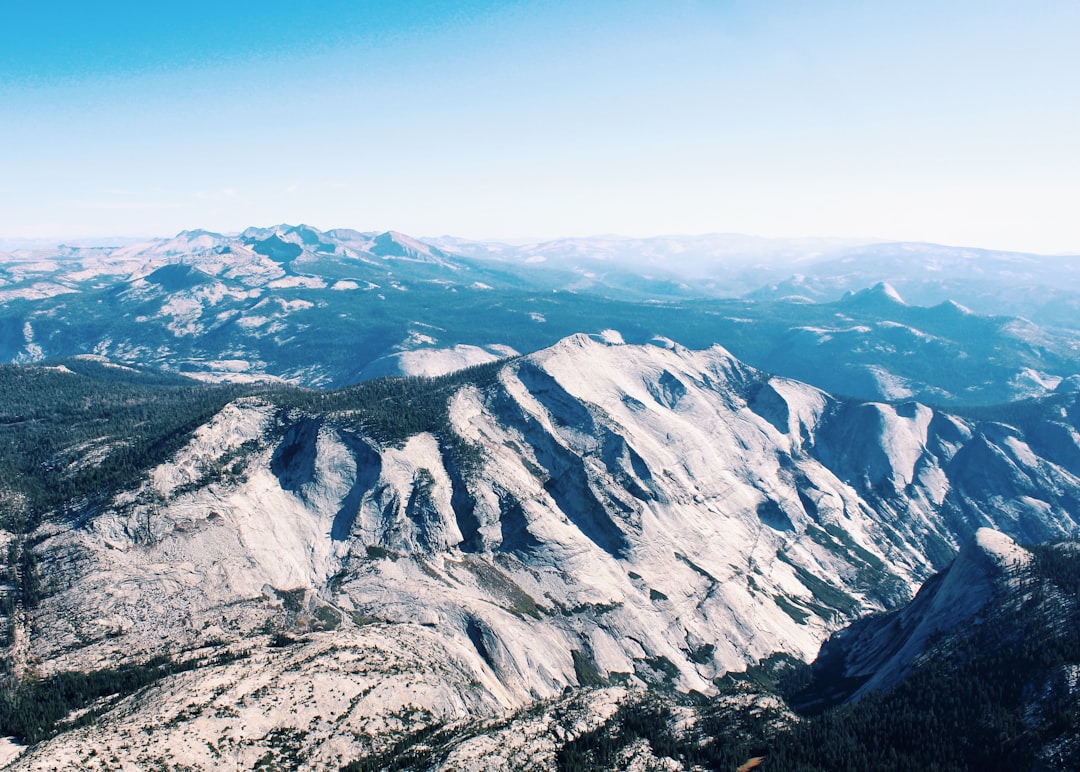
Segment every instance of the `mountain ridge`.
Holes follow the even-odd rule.
[[[169,656],[211,659],[154,687],[154,700],[112,702],[94,728],[75,729],[41,745],[25,758],[84,758],[90,746],[132,744],[125,757],[146,764],[169,747],[203,748],[207,739],[253,764],[283,732],[303,732],[306,764],[323,765],[379,750],[378,733],[500,715],[588,683],[664,686],[715,694],[715,679],[781,650],[809,660],[826,636],[861,614],[902,604],[963,540],[988,523],[1014,533],[1076,534],[1080,485],[1075,459],[1080,405],[1064,393],[1012,428],[938,414],[929,408],[851,402],[744,365],[719,345],[697,352],[671,343],[641,347],[577,334],[548,349],[450,379],[379,382],[331,393],[257,393],[232,400],[179,449],[104,504],[74,521],[51,517],[22,544],[42,584],[39,603],[15,620],[14,670],[36,667],[44,678]],[[1011,474],[967,477],[955,460],[974,446]],[[873,475],[840,447],[858,435],[880,458]],[[301,660],[324,681],[317,695],[287,669]],[[1032,435],[1045,422],[1071,428],[1051,444]],[[213,765],[212,752],[191,749],[187,764]],[[403,416],[423,418],[414,430],[393,431]],[[298,707],[293,719],[272,707],[281,698]],[[140,726],[157,728],[138,742]]]
[[[834,683],[833,690],[822,695],[821,689],[810,688],[815,702],[801,704],[799,708],[820,710],[821,706],[856,700],[866,693],[887,691],[901,682],[919,658],[925,656],[934,638],[956,634],[998,596],[1009,579],[1026,566],[1032,556],[1006,535],[983,526],[961,548],[957,557],[946,569],[926,582],[912,601],[897,613],[861,619],[824,643],[814,664],[820,680]]]

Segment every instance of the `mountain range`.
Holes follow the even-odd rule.
[[[834,242],[778,242],[729,237],[640,240],[572,240],[521,248],[445,239],[430,243],[399,234],[277,226],[229,236],[198,231],[136,245],[21,251],[0,259],[0,360],[24,363],[93,353],[127,365],[159,367],[217,381],[274,378],[318,388],[339,387],[381,375],[431,375],[549,346],[568,335],[616,330],[627,343],[646,343],[660,336],[697,349],[720,342],[750,365],[865,400],[917,399],[936,404],[993,404],[1050,393],[1064,379],[1080,371],[1080,329],[1060,323],[1041,325],[1028,317],[1001,315],[1039,309],[1014,302],[1022,295],[1048,297],[1070,291],[1069,273],[1061,273],[1052,291],[1045,287],[1056,259],[1003,255],[987,261],[978,296],[962,291],[961,278],[985,258],[945,247],[913,249],[908,276],[936,275],[940,293],[919,292],[923,306],[906,304],[900,292],[915,289],[885,244],[855,258],[837,257]],[[797,266],[805,284],[814,266],[819,287],[839,266],[851,268],[829,286],[796,297],[765,282]],[[734,275],[744,268],[758,282],[756,291]],[[893,283],[867,279],[878,264]],[[999,301],[986,301],[993,282]],[[629,262],[626,253],[645,255]]]
[[[0,600],[0,759],[7,769],[753,769],[1073,768],[1080,757],[1077,541],[1080,536],[1080,351],[1068,269],[1046,290],[1059,259],[943,247],[826,241],[781,242],[733,236],[575,239],[523,246],[279,225],[230,235],[193,231],[147,243],[15,251],[0,262]]]
[[[781,651],[809,661],[828,636],[867,614],[899,608],[966,543],[989,528],[1025,543],[1075,537],[1080,519],[1080,410],[1075,391],[1005,408],[950,415],[914,402],[890,405],[834,397],[814,387],[752,369],[718,346],[696,352],[674,344],[637,346],[577,335],[534,354],[433,379],[377,381],[332,392],[250,386],[242,393],[201,386],[227,402],[186,434],[186,442],[106,496],[74,496],[62,513],[47,513],[7,539],[15,580],[7,626],[9,672],[53,685],[73,673],[96,674],[114,689],[24,736],[39,740],[11,768],[29,768],[43,760],[90,768],[109,760],[208,768],[231,761],[326,768],[388,752],[396,742],[559,700],[568,687],[611,685],[610,700],[643,686],[716,696],[723,679]],[[67,365],[16,368],[6,390],[82,394],[108,389],[84,382],[116,368],[74,359]],[[127,438],[103,436],[56,453],[76,461],[50,470],[54,481],[122,450]],[[110,680],[135,666],[155,668],[126,693]],[[47,417],[5,416],[9,439]],[[980,592],[976,581],[963,579],[957,594]],[[153,381],[139,394],[182,387]],[[3,495],[14,502],[28,493],[10,485]],[[854,670],[886,666],[864,656]],[[595,705],[586,711],[594,723],[606,714]]]

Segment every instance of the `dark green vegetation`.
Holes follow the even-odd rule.
[[[57,723],[72,711],[88,706],[99,698],[120,693],[129,694],[160,678],[168,672],[166,661],[153,661],[144,665],[88,673],[66,672],[42,680],[28,679],[0,698],[0,733],[14,737],[24,743],[35,743],[55,734]]]
[[[42,589],[37,575],[37,559],[34,551],[25,538],[16,536],[8,543],[2,569],[0,573],[0,581],[12,588],[0,595],[0,614],[9,621],[0,628],[0,644],[7,646],[11,644],[13,631],[10,621],[17,607],[33,608],[41,598]]]
[[[238,387],[207,386],[181,377],[117,368],[86,360],[69,360],[55,364],[65,367],[0,365],[0,518],[0,528],[18,533],[29,533],[48,512],[86,512],[124,486],[133,483],[143,471],[174,453],[193,430],[213,416],[225,403],[242,393]]]
[[[187,671],[206,665],[208,661],[193,659],[177,662],[165,657],[158,657],[144,663],[88,672],[61,672],[45,678],[28,678],[0,692],[0,736],[9,736],[24,744],[32,744],[51,737],[61,730],[89,723],[118,700],[134,693],[169,675]],[[85,708],[92,708],[73,721],[64,721],[70,714]],[[229,662],[230,656],[214,658],[213,663]],[[103,698],[110,698],[97,708],[92,706]]]
[[[481,386],[492,383],[505,360],[465,368],[440,377],[405,377],[376,379],[334,391],[280,390],[273,394],[275,402],[284,408],[291,408],[344,421],[370,438],[387,445],[398,445],[417,433],[430,432],[448,441],[448,405],[450,397],[460,388],[469,384]]]
[[[400,772],[427,768],[440,754],[438,749],[448,742],[457,738],[457,731],[437,723],[431,723],[395,743],[382,752],[347,764],[341,768],[341,772]],[[424,714],[418,718],[431,720],[430,714]]]
[[[692,761],[687,755],[689,748],[670,727],[672,717],[666,704],[659,701],[647,700],[622,706],[610,720],[597,729],[582,734],[562,747],[556,756],[557,770],[571,772],[601,769],[617,769],[624,766],[627,760],[625,752],[629,745],[641,740],[646,741],[653,754],[660,757],[668,757]]]

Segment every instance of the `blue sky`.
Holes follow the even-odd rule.
[[[769,236],[845,236],[919,240],[1033,251],[1080,253],[1080,4],[1072,0],[893,2],[785,1],[399,2],[75,2],[0,0],[0,239],[172,234],[188,227],[229,231],[281,222],[493,238],[587,235],[732,232]]]

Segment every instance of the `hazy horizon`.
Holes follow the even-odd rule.
[[[254,224],[289,222],[487,240],[551,239],[601,233],[627,235],[735,233],[771,238],[833,238],[924,242],[1049,254],[1080,253],[1073,203],[1080,198],[1079,52],[1072,39],[1080,24],[1080,5],[1062,0],[1032,3],[919,0],[901,5],[828,0],[820,3],[679,0],[661,7],[645,2],[427,2],[400,4],[327,0],[311,7],[245,0],[228,4],[38,3],[0,8],[0,105],[0,243],[164,236],[195,228],[232,233]]]
[[[866,245],[899,243],[926,244],[952,249],[969,249],[990,252],[1011,252],[1049,257],[1080,256],[1080,250],[1055,252],[1002,249],[976,244],[946,244],[933,242],[866,237],[822,236],[763,236],[755,234],[731,232],[691,233],[661,233],[636,236],[614,233],[598,233],[544,237],[486,237],[468,238],[451,233],[437,234],[410,234],[395,228],[359,228],[348,225],[332,225],[326,228],[310,223],[253,224],[236,230],[216,231],[204,228],[184,228],[172,234],[122,235],[73,235],[57,239],[48,237],[32,238],[6,238],[0,235],[0,254],[28,250],[46,250],[59,247],[94,248],[120,247],[156,241],[167,241],[187,232],[203,230],[225,237],[236,237],[250,228],[269,229],[280,227],[312,227],[322,232],[345,229],[369,233],[397,232],[422,241],[436,242],[442,239],[455,239],[478,244],[498,244],[521,247],[556,243],[562,241],[610,240],[631,241],[727,238],[795,245],[801,242],[853,247]]]

